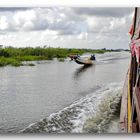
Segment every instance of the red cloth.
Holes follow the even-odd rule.
[[[133,29],[134,31],[133,26],[133,24],[130,29],[129,34],[132,35],[133,33]]]
[[[140,39],[136,39],[138,40],[132,40],[130,44],[131,52],[132,56],[136,55],[137,61],[139,64],[140,62]]]

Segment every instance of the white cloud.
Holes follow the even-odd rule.
[[[23,25],[23,29],[28,30],[33,29],[34,25],[32,21],[26,21]]]
[[[41,32],[40,35],[40,40],[44,40],[50,38],[48,39],[54,40],[58,38],[58,32],[57,31],[47,30],[49,29],[46,30]]]
[[[108,30],[109,26],[110,26],[110,22],[112,19],[108,17],[107,18],[105,17],[88,17],[86,21],[88,26],[88,31],[94,33],[98,33],[103,31]]]
[[[16,24],[19,25],[26,22],[27,21],[31,21],[35,19],[36,18],[35,11],[33,10],[29,10],[25,11],[20,11],[14,14],[16,15],[13,16],[13,20],[14,19]]]
[[[126,19],[124,18],[113,18],[110,22],[110,29],[116,29],[117,27],[117,29],[122,27],[122,26],[126,25]]]
[[[13,25],[13,29],[14,28],[17,30],[29,30],[33,29],[34,25],[33,20],[37,19],[36,18],[35,11],[33,10],[28,10],[26,11],[21,11],[17,12],[13,15],[13,19],[14,21],[12,25]]]
[[[93,29],[97,27],[99,22],[99,19],[95,17],[87,17],[86,21],[88,25],[88,26],[91,30],[92,27]]]
[[[33,46],[45,44],[52,44],[52,46],[74,47],[85,48],[83,47],[99,48],[110,47],[112,45],[108,45],[108,41],[112,43],[113,42],[113,47],[124,46],[126,46],[121,44],[121,43],[126,44],[123,40],[127,40],[128,37],[126,35],[132,22],[132,13],[130,13],[130,7],[127,13],[127,8],[120,10],[116,8],[115,11],[111,11],[115,9],[103,8],[99,8],[94,10],[94,8],[82,8],[58,7],[50,7],[46,8],[29,8],[22,10],[15,10],[13,9],[7,12],[4,11],[0,12],[0,25],[1,35],[5,34],[6,41],[1,37],[0,39],[1,43],[15,45],[20,45],[24,46],[29,45]],[[117,41],[115,40],[119,36],[120,39]],[[122,45],[118,45],[119,43]]]
[[[57,35],[59,33],[56,31],[48,30],[47,28],[47,30],[43,31],[42,35]]]
[[[0,19],[0,29],[3,30],[7,29],[8,28],[8,24],[6,16],[1,16]]]
[[[79,39],[83,40],[87,40],[88,33],[87,32],[83,32],[81,33],[76,37]]]

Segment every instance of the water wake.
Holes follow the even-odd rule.
[[[48,117],[39,121],[39,122],[32,124],[23,130],[22,130],[18,133],[100,133],[104,132],[110,133],[106,131],[106,128],[110,128],[110,124],[112,120],[113,122],[113,118],[119,111],[119,106],[121,97],[122,89],[122,84],[117,84],[113,83],[115,84],[111,84],[104,86],[100,89],[95,92],[90,94],[83,98],[73,103],[69,106],[58,112],[52,114]]]
[[[98,64],[102,63],[100,64],[104,63],[103,64],[109,63],[113,63],[112,62],[124,59],[126,59],[130,58],[130,53],[128,52],[114,52],[110,53],[105,53],[100,55],[99,53],[97,56],[97,60]]]
[[[114,133],[119,131],[118,124],[118,120],[117,120],[119,116],[120,111],[119,107],[120,108],[121,95],[120,93],[122,92],[117,92],[119,93],[115,95],[109,94],[104,98],[103,98],[98,106],[98,111],[93,116],[88,119],[87,120],[84,125],[83,130],[84,133]],[[115,126],[114,130],[111,129]]]

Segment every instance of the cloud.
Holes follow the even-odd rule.
[[[10,11],[11,9],[10,17],[5,11],[5,17],[7,16],[8,21],[9,25],[9,28],[7,28],[6,27],[5,32],[11,31],[9,32],[27,31],[35,31],[46,30],[46,29],[55,31],[55,30],[59,32],[60,35],[68,35],[77,34],[81,33],[81,29],[79,27],[79,22],[83,21],[84,20],[83,17],[79,16],[76,15],[72,9],[73,8],[58,8],[54,7],[52,8],[32,8],[23,10],[19,8],[15,8],[7,9],[8,10]],[[4,10],[6,11],[6,9]],[[2,14],[4,14],[3,12]]]
[[[32,8],[30,7],[0,7],[0,12],[11,12],[24,11]]]
[[[15,32],[22,31],[37,31],[44,30],[48,27],[48,23],[46,19],[44,18],[46,17],[41,17],[41,13],[39,13],[35,10],[34,9],[30,9],[29,11],[29,9],[25,11],[18,11],[13,13],[12,18],[9,22],[9,26],[10,26],[8,30],[6,30],[6,31],[10,30],[9,31],[13,32],[17,31]]]
[[[89,34],[90,33],[101,34],[106,34],[104,35],[108,34],[109,36],[109,33],[111,37],[112,34],[122,34],[127,33],[130,27],[131,23],[132,16],[131,18],[129,14],[128,16],[120,17],[93,17],[95,16],[91,17],[88,17],[86,20],[87,25],[88,29]]]
[[[71,8],[55,8],[57,7],[49,9],[47,14],[46,17],[48,24],[48,29],[53,30],[54,30],[58,31],[60,35],[71,35],[76,34],[80,32],[78,28],[79,24],[81,18],[75,14]]]
[[[79,15],[84,15],[93,16],[108,17],[123,17],[130,14],[131,12],[132,14],[133,8],[114,8],[116,7],[112,8],[106,8],[108,7],[104,8],[96,8],[88,7],[84,8],[85,7],[81,8],[73,8],[73,9],[75,12],[76,13]]]
[[[35,11],[33,10],[30,10],[26,11],[19,11],[21,12],[18,11],[13,17],[13,18],[18,26],[20,24],[23,22],[24,23],[26,21],[34,20],[36,18]]]
[[[34,10],[31,10],[27,11],[23,11],[25,12],[21,11],[17,12],[13,17],[15,26],[15,28],[21,29],[22,27],[23,30],[26,29],[24,30],[28,29],[26,30],[30,29],[29,30],[33,28],[34,27],[33,20],[37,19],[36,18],[36,16]]]
[[[59,45],[74,46],[78,46],[78,44],[82,46],[88,46],[93,47],[93,39],[95,42],[97,47],[103,47],[103,45],[107,45],[106,41],[112,40],[114,43],[114,39],[119,37],[121,41],[119,41],[124,43],[123,38],[125,41],[127,37],[126,35],[128,31],[131,24],[132,19],[132,15],[133,9],[131,8],[106,8],[76,7],[56,7],[30,8],[18,7],[16,8],[13,7],[9,8],[0,8],[0,33],[3,37],[4,34],[7,38],[7,42],[11,42],[12,35],[18,37],[11,43],[19,44],[23,44],[27,43],[32,44],[47,43],[55,45]],[[25,42],[21,41],[21,37]],[[119,43],[115,42],[117,45]]]
[[[81,33],[76,37],[81,40],[86,40],[88,35],[88,33],[87,32],[83,32]]]
[[[1,18],[0,16],[0,30],[4,30],[8,28],[8,24],[6,16],[2,16]]]
[[[103,27],[105,31],[105,27],[115,28],[119,22],[116,21],[118,21],[125,16],[131,13],[133,9],[129,8],[77,8],[64,8],[59,7],[41,8],[24,8],[21,7],[17,8],[9,8],[9,10],[14,11],[12,15],[11,14],[12,19],[8,20],[9,28],[5,28],[6,31],[24,31],[37,31],[49,29],[48,30],[58,31],[60,35],[73,35],[82,33],[84,29],[85,31],[83,32],[99,32]],[[116,22],[114,20],[115,18]]]

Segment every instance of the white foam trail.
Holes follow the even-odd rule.
[[[109,106],[111,102],[112,99],[116,97],[117,97],[118,94],[121,95],[121,91],[122,87],[121,84],[111,84],[106,87],[101,89],[94,94],[91,96],[85,98],[88,98],[84,100],[87,100],[86,104],[83,104],[83,108],[82,112],[78,115],[77,119],[73,122],[75,125],[75,129],[72,130],[73,133],[82,133],[83,131],[83,127],[86,122],[89,118],[91,118],[97,114],[97,112],[101,114],[99,107],[100,104],[100,108],[103,102],[106,104],[103,104]],[[105,108],[105,106],[102,106],[102,111],[103,109],[105,110],[109,112],[110,111],[114,111],[112,110],[106,110],[111,108]],[[95,100],[92,99],[95,97]],[[109,99],[106,99],[107,97]],[[105,101],[106,100],[106,103]]]
[[[98,113],[102,110],[111,103],[111,100],[121,94],[122,84],[123,83],[113,83],[108,85],[105,86],[105,85],[100,89],[88,95],[87,96],[76,101],[69,106],[60,111],[56,113],[51,114],[49,117],[38,122],[29,126],[20,132],[32,133],[30,132],[36,132],[60,133],[82,133],[87,131],[83,131],[83,126],[84,128],[85,124],[89,118],[93,118]],[[107,97],[106,103],[101,107],[101,106],[103,102]],[[108,112],[111,111],[113,112],[113,108],[112,110],[108,110]],[[109,108],[105,108],[106,109],[111,109]],[[106,119],[105,117],[104,120]]]
[[[98,54],[96,55],[97,61],[98,62],[106,63],[110,63],[112,61],[122,59],[126,59],[130,58],[130,53],[129,52],[125,52],[121,51],[123,52],[115,52],[109,53],[109,52],[102,54]]]

